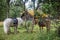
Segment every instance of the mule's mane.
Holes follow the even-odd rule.
[[[24,11],[21,17],[24,21],[25,19],[28,20],[33,20],[33,17],[35,16],[30,15],[30,13],[28,11]]]

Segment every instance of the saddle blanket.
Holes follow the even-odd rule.
[[[13,20],[13,23],[14,25],[18,25],[18,21],[15,17]]]

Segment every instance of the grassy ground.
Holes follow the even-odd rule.
[[[34,32],[33,33],[29,33],[25,32],[27,30],[24,28],[17,29],[19,30],[19,33],[15,34],[12,34],[12,33],[9,35],[4,34],[2,23],[1,21],[0,25],[1,23],[0,28],[0,40],[60,40],[60,36],[59,38],[56,33],[54,28],[51,28],[50,33],[48,33],[46,32],[46,28],[44,28],[44,29],[41,33],[38,26],[35,26],[34,28]],[[11,32],[13,29],[14,28],[11,28]]]
[[[0,27],[3,23],[4,22],[0,22]]]

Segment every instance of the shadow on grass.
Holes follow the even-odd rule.
[[[36,31],[31,31],[27,32],[29,31],[25,31],[22,33],[36,33]]]

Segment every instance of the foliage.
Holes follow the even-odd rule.
[[[23,3],[22,5],[21,0],[17,0],[15,4],[11,5],[13,4],[10,4],[10,8],[9,12],[10,10],[9,14],[10,12],[10,17],[14,18],[15,17],[20,17],[20,13],[24,10],[23,7]]]
[[[4,18],[5,20],[6,15],[5,17],[7,9],[6,0],[4,1],[5,0],[0,0],[0,20],[1,22]]]
[[[12,17],[14,17],[16,13],[17,16],[20,16],[20,13],[24,10],[23,7],[24,9],[23,4],[21,1],[22,0],[17,0],[15,5],[13,4],[14,5],[10,4],[8,6],[7,0],[3,1],[5,0],[0,0],[0,21],[3,21],[7,16]],[[8,14],[7,15],[7,13],[8,13]]]
[[[57,33],[60,38],[60,25],[57,29]]]
[[[60,5],[59,2],[51,2],[47,3],[43,3],[42,8],[43,12],[45,12],[45,13],[53,15],[55,17],[57,17],[60,13],[59,14],[59,9]]]

